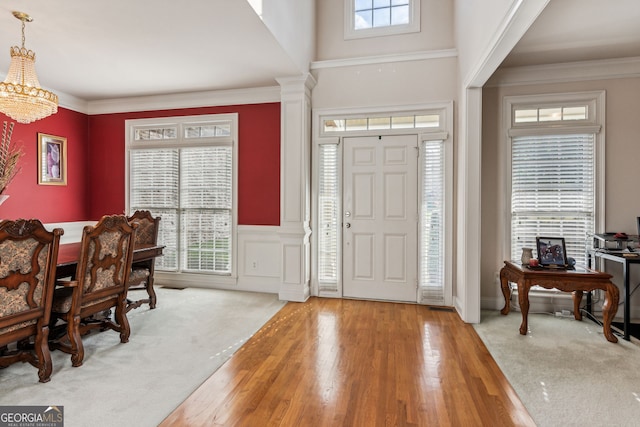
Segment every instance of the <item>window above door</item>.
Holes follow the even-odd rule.
[[[420,0],[345,0],[345,39],[352,39],[420,32]]]

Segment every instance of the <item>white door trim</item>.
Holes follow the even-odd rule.
[[[453,305],[453,291],[455,287],[454,232],[455,226],[454,203],[454,136],[453,101],[412,105],[405,105],[359,108],[338,108],[314,109],[312,115],[312,219],[311,224],[312,230],[311,261],[312,265],[311,280],[311,295],[325,297],[342,298],[342,254],[339,249],[338,258],[338,267],[339,273],[335,284],[319,283],[318,276],[318,247],[317,243],[318,225],[318,172],[319,147],[324,144],[341,144],[341,139],[348,134],[322,135],[323,117],[329,116],[334,117],[344,115],[381,115],[403,111],[419,112],[424,111],[442,111],[442,119],[439,128],[395,129],[378,133],[409,134],[418,135],[419,141],[440,139],[445,141],[445,166],[446,170],[445,185],[446,198],[445,205],[445,284],[444,293],[445,305]],[[373,132],[349,132],[348,136],[372,136]],[[338,248],[342,246],[341,226],[338,235]],[[342,156],[338,157],[338,167],[342,175]]]

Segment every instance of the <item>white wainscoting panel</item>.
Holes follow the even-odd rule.
[[[238,289],[272,293],[278,293],[281,280],[281,246],[278,226],[245,226],[239,225],[238,230]]]
[[[224,289],[279,294],[281,282],[281,246],[279,233],[280,227],[276,226],[254,226],[238,225],[237,230],[237,255],[238,277],[205,274],[171,273],[155,271],[155,284],[180,288],[185,287],[198,287],[216,289]]]
[[[55,228],[61,228],[64,230],[64,234],[62,235],[60,240],[60,244],[73,243],[80,242],[82,238],[82,234],[84,227],[88,225],[93,226],[98,222],[96,221],[72,221],[74,222],[69,222],[49,223],[43,224],[47,230],[51,231]]]

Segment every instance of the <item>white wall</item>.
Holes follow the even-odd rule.
[[[310,62],[314,60],[315,54],[315,0],[261,0],[262,20],[283,48],[303,73],[307,72]]]
[[[313,91],[312,100],[314,109],[403,105],[455,100],[456,90],[456,57],[448,57],[437,59],[400,62],[389,62],[361,65],[350,65],[333,68],[314,69],[313,73],[318,83]]]
[[[470,74],[477,68],[477,64],[483,61],[490,44],[508,15],[510,10],[519,0],[454,0],[455,22],[455,36],[456,44],[459,54],[459,71],[462,81],[467,81]]]

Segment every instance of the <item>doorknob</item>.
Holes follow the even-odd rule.
[[[351,224],[350,223],[346,223],[345,226],[346,228],[350,228],[351,226]]]

